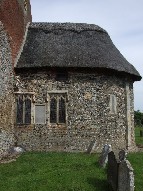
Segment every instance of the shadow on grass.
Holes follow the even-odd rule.
[[[95,189],[95,190],[100,191],[110,191],[110,189],[107,181],[106,180],[102,180],[98,178],[89,177],[88,179],[87,177],[87,180],[88,184],[92,185]]]
[[[99,165],[99,161],[97,161],[93,164],[98,168],[102,168],[100,164]]]
[[[102,167],[99,163],[99,161],[96,161],[94,164],[96,168],[101,169],[103,169],[106,174],[107,174],[108,164],[105,165],[105,167]]]

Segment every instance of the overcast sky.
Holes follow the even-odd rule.
[[[110,36],[113,42],[119,50],[130,63],[133,64],[140,73],[141,76],[143,76],[143,0],[119,0],[121,1],[113,0],[31,0],[32,14],[34,22],[64,22],[87,23],[94,24],[98,25],[106,30]],[[135,110],[143,111],[143,80],[134,83]]]

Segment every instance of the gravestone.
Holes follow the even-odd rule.
[[[125,160],[127,156],[127,152],[125,150],[121,150],[119,153],[119,160],[121,161]]]
[[[118,191],[134,191],[134,175],[132,167],[129,161],[128,160],[124,160],[123,162],[122,160],[119,166],[118,177]]]
[[[102,151],[101,155],[99,159],[99,164],[103,167],[105,167],[108,161],[108,153],[111,152],[112,148],[111,149],[111,145],[105,144]]]
[[[91,142],[87,150],[87,153],[90,154],[94,149],[96,145],[96,141],[95,140],[91,141]]]
[[[108,155],[108,163],[107,178],[108,182],[113,191],[117,191],[118,185],[118,174],[119,162],[116,158],[113,151],[111,151]]]

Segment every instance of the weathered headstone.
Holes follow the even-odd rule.
[[[121,161],[125,160],[127,156],[127,152],[125,150],[121,150],[119,153],[119,160]]]
[[[134,176],[133,169],[129,161],[125,160],[123,162],[122,160],[119,166],[118,177],[118,191],[134,191]]]
[[[94,149],[96,145],[96,141],[95,140],[91,141],[91,142],[87,150],[87,153],[90,154]]]
[[[119,161],[117,160],[113,151],[111,151],[108,155],[108,165],[107,176],[108,182],[113,191],[117,191],[118,185],[118,173]]]
[[[105,167],[108,161],[108,153],[111,152],[112,148],[111,150],[111,145],[105,144],[102,151],[101,155],[99,159],[99,164],[103,167]]]

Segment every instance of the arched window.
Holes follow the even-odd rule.
[[[54,93],[56,94],[50,94],[50,123],[66,123],[66,94]]]
[[[16,123],[19,124],[23,124],[23,95],[18,95],[16,101],[17,108],[16,115]]]
[[[31,122],[31,97],[28,95],[26,95],[25,98],[25,124],[30,124]]]
[[[19,124],[31,124],[31,99],[32,99],[31,95],[27,94],[16,94],[16,123]]]
[[[51,97],[50,102],[50,123],[57,123],[57,101],[55,97]]]
[[[65,117],[66,117],[65,103],[65,98],[61,97],[59,99],[59,123],[65,123],[66,121]]]

